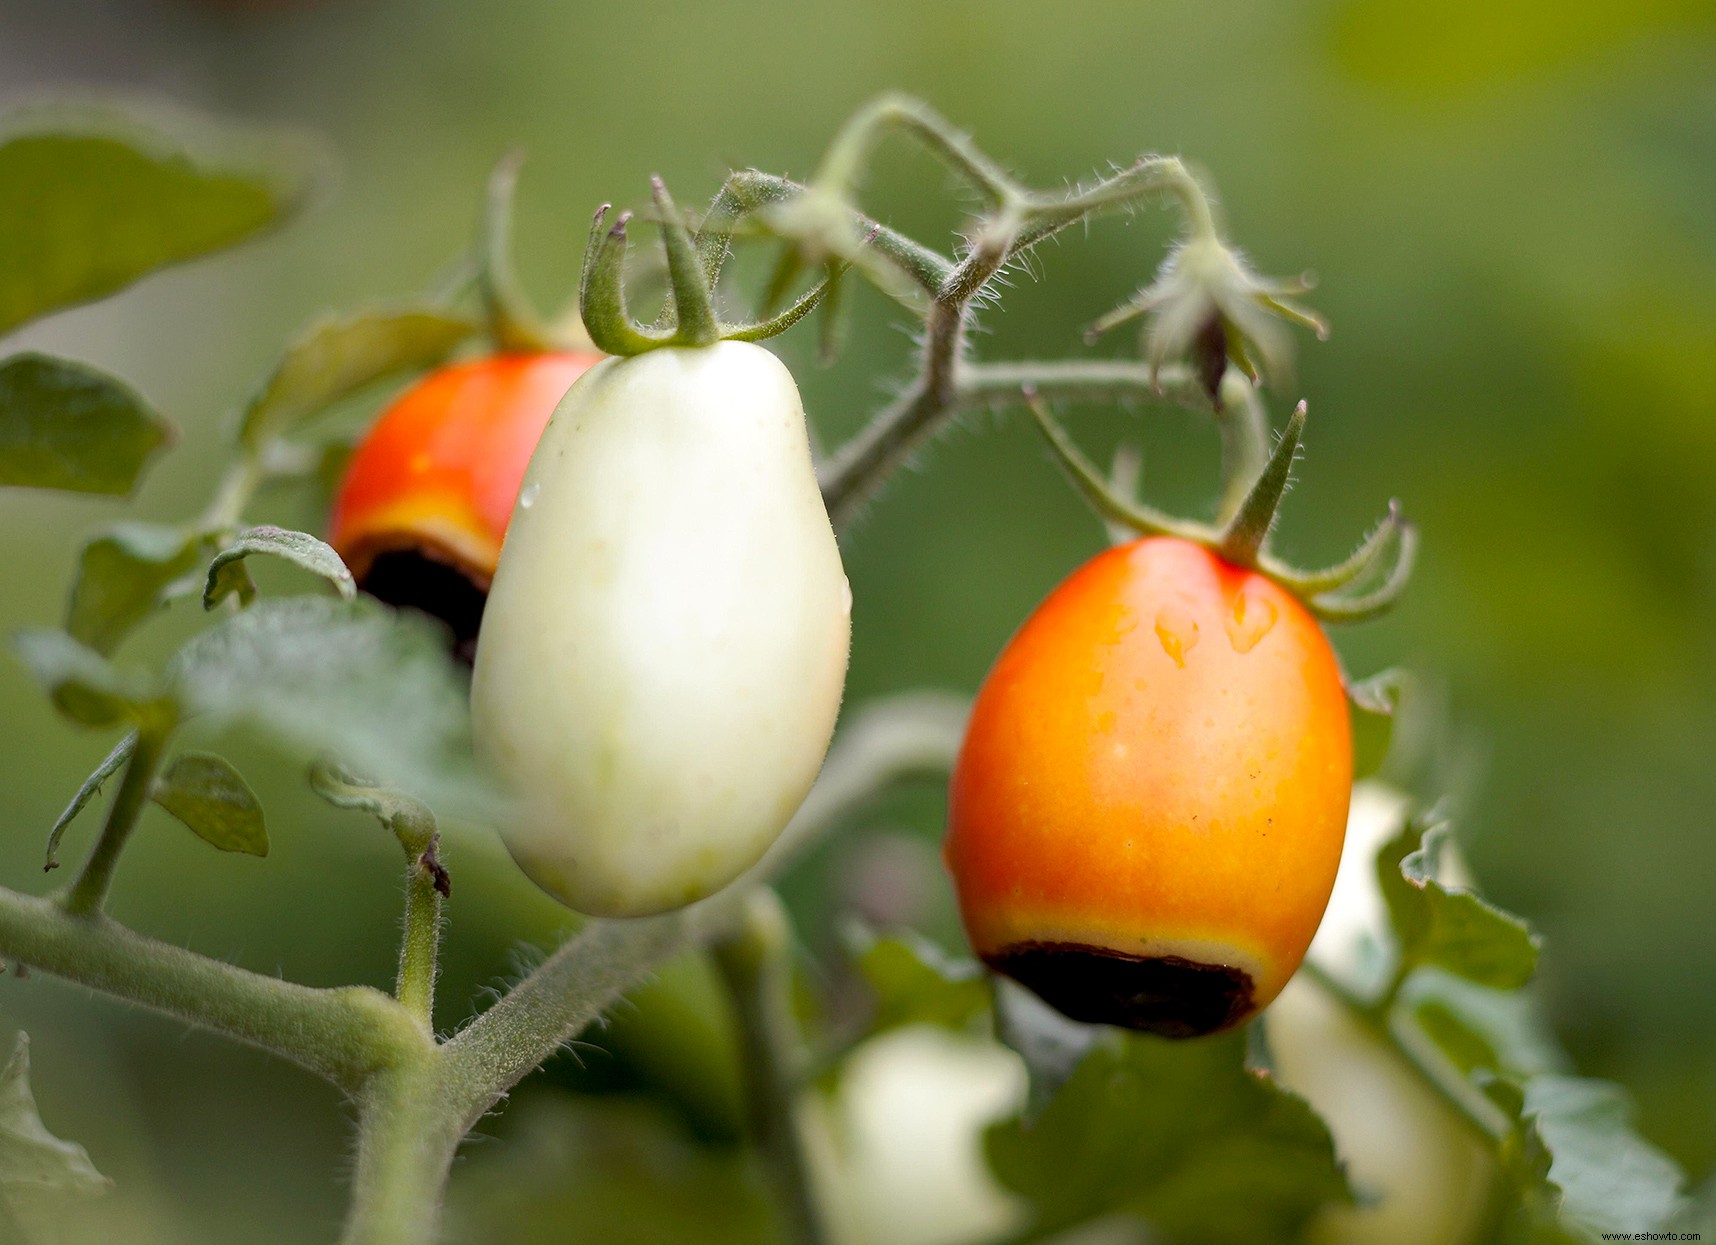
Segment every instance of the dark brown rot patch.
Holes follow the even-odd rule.
[[[452,630],[454,656],[468,665],[474,660],[475,647],[486,599],[486,591],[453,566],[409,549],[378,554],[358,587],[379,600],[394,607],[416,609],[442,621]]]
[[[1021,983],[1069,1018],[1086,1023],[1108,1024],[1174,1038],[1200,1037],[1231,1026],[1250,1012],[1254,986],[1248,974],[1231,967],[1205,964],[1173,956],[1141,957],[1089,945],[1052,942],[1028,942],[1013,945],[986,959],[992,969]]]

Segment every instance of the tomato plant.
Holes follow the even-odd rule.
[[[1266,278],[1228,240],[1204,182],[1176,157],[1147,155],[1085,185],[1027,186],[922,102],[886,95],[853,116],[806,181],[740,170],[694,215],[653,185],[667,297],[653,322],[632,315],[651,270],[629,258],[628,214],[595,213],[575,316],[543,321],[518,291],[507,240],[514,160],[492,178],[473,269],[416,298],[326,317],[302,332],[244,404],[206,506],[179,521],[111,523],[80,551],[63,620],[13,637],[17,658],[70,723],[105,735],[102,758],[46,835],[50,872],[104,803],[81,863],[46,894],[0,887],[0,946],[10,991],[34,969],[269,1052],[325,1080],[355,1123],[345,1245],[502,1239],[556,1197],[582,1213],[631,1188],[635,1237],[826,1242],[851,1229],[892,1241],[1126,1239],[1266,1245],[1436,1223],[1449,1241],[1555,1242],[1693,1223],[1674,1165],[1631,1131],[1618,1088],[1572,1076],[1529,989],[1541,946],[1529,924],[1484,900],[1450,850],[1448,814],[1408,746],[1428,702],[1409,675],[1347,679],[1322,627],[1377,616],[1406,589],[1418,536],[1395,504],[1348,559],[1309,571],[1280,558],[1269,539],[1306,430],[1305,403],[1280,421],[1270,405],[1290,381],[1288,324],[1324,327],[1296,298],[1307,282]],[[1023,412],[1114,541],[1052,592],[1001,653],[976,700],[903,692],[840,710],[854,602],[835,539],[935,434],[972,412]],[[331,808],[373,819],[402,853],[404,909],[394,980],[308,986],[159,941],[108,914],[129,846],[155,804],[217,850],[265,857],[272,843],[259,789],[211,746],[237,734],[266,742]],[[78,115],[0,135],[0,332],[251,235],[292,214],[304,187],[154,133]],[[947,860],[977,963],[906,928],[857,928],[815,971],[778,883],[805,852],[894,785],[951,778]],[[604,1018],[713,1083],[700,1106],[746,1140],[723,1156],[662,1134],[648,1109],[578,1098],[544,1114],[555,1146],[582,1146],[570,1177],[453,1169],[464,1139],[531,1076]],[[1161,198],[1176,207],[1183,231],[1149,280],[1090,332],[1143,320],[1137,350],[1057,359],[983,357],[977,322],[1040,243]],[[119,377],[28,351],[0,360],[0,485],[124,496],[173,439],[170,423]],[[831,350],[853,281],[865,281],[917,328],[911,373],[850,439],[816,459],[796,382],[764,343],[815,312]],[[500,840],[535,883],[574,910],[572,934],[478,1006],[438,997],[444,923],[478,834]],[[1210,515],[1178,516],[1140,498],[1131,450],[1106,473],[1080,450],[1055,411],[1077,403],[1182,406],[1209,422],[1223,447]],[[23,1038],[0,1076],[0,1232],[45,1233],[26,1192],[58,1207],[107,1187],[88,1151],[53,1136],[37,1113]],[[909,139],[944,165],[974,207],[953,244],[924,243],[866,212],[858,190],[888,136]],[[326,536],[255,520],[287,490],[315,485],[345,437],[329,418],[423,373],[361,440]],[[1433,1222],[1343,1093],[1363,1077],[1387,1130],[1435,1126],[1419,1162],[1468,1185],[1457,1213]],[[1354,771],[1348,705],[1397,718],[1388,813],[1342,845]],[[130,637],[185,601],[208,619],[152,664]],[[778,249],[766,289],[736,290],[728,255],[755,241]],[[882,1114],[922,1143],[921,1157],[877,1141]],[[671,1179],[625,1158],[633,1146],[668,1155]]]

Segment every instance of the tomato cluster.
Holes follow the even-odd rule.
[[[334,508],[331,540],[370,593],[444,617],[473,666],[472,705],[477,751],[516,799],[502,835],[518,864],[547,892],[584,913],[631,917],[679,908],[729,884],[757,862],[793,816],[821,766],[842,698],[852,601],[814,469],[799,392],[784,365],[754,342],[792,323],[819,295],[766,325],[728,325],[717,316],[704,263],[659,180],[655,188],[672,275],[669,323],[646,327],[631,320],[621,293],[626,221],[594,224],[581,295],[585,326],[609,356],[507,353],[439,370],[387,411],[358,450]],[[1337,661],[1311,610],[1283,583],[1346,583],[1399,527],[1379,531],[1347,573],[1291,577],[1261,551],[1303,423],[1302,408],[1225,533],[1146,537],[1099,554],[1057,588],[1005,646],[978,695],[952,779],[945,854],[971,945],[986,962],[1073,1018],[1188,1038],[1230,1028],[1270,1003],[1298,967],[1325,909],[1340,857],[1353,770],[1346,695]]]

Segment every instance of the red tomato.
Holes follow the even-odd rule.
[[[1321,919],[1339,863],[1352,778],[1350,723],[1338,662],[1317,623],[1296,599],[1269,580],[1181,539],[1149,538],[1112,549],[1089,561],[1053,592],[1005,647],[979,693],[952,780],[946,856],[972,947],[994,970],[1019,980],[1072,1019],[1193,1037],[1235,1025],[1271,1002],[1297,967]]]
[[[553,411],[574,381],[602,356],[589,353],[501,354],[441,368],[410,389],[383,413],[354,452],[335,498],[328,542],[343,556],[363,590],[394,604],[419,608],[448,622],[461,649],[473,642],[504,535],[531,455]]]

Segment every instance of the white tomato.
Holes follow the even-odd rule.
[[[518,801],[502,835],[518,864],[544,889],[577,910],[596,915],[641,915],[673,909],[713,893],[755,864],[791,819],[821,767],[841,701],[849,645],[851,597],[816,480],[801,401],[789,371],[769,351],[750,343],[724,342],[605,360],[580,378],[556,410],[531,460],[500,558],[479,639],[471,693],[477,749]]]

